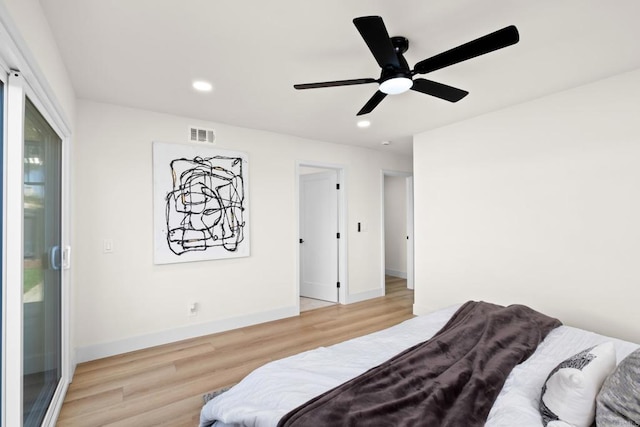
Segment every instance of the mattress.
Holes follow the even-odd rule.
[[[274,427],[285,414],[315,397],[369,370],[408,348],[428,339],[441,329],[461,305],[456,305],[427,315],[419,316],[387,329],[328,347],[322,347],[269,363],[257,369],[228,391],[207,402],[202,409],[200,427],[212,425],[216,427],[239,426]],[[493,427],[531,426],[540,427],[542,423],[538,409],[541,388],[549,373],[559,362],[584,349],[607,341],[614,342],[618,362],[640,346],[639,345],[568,326],[561,326],[550,333],[529,359],[517,366],[509,375],[488,417],[486,426]]]

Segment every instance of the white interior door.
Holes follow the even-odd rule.
[[[325,172],[300,175],[300,296],[335,302],[338,300],[338,220],[337,173],[333,169]]]

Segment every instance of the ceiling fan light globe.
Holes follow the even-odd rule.
[[[403,93],[409,90],[413,86],[413,82],[411,78],[405,77],[395,77],[384,81],[380,83],[379,90],[384,93],[389,95],[393,95]]]

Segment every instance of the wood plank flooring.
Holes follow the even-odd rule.
[[[77,368],[60,413],[57,426],[119,426],[153,426],[192,427],[197,426],[202,405],[202,395],[213,390],[236,383],[254,369],[270,361],[318,347],[329,345],[386,328],[412,317],[413,291],[406,289],[406,280],[387,276],[386,296],[350,305],[337,305],[304,312],[299,316],[160,346],[80,364]]]

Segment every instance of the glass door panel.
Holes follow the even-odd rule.
[[[24,129],[24,182],[23,207],[24,211],[23,300],[23,414],[24,426],[40,426],[61,379],[61,211],[61,178],[62,140],[27,97],[25,104]]]

